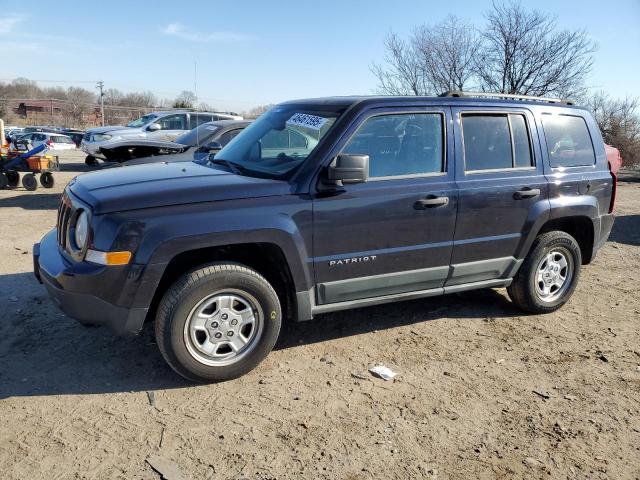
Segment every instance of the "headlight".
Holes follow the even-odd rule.
[[[94,142],[98,142],[110,140],[112,137],[111,135],[105,134],[94,134],[92,138]]]
[[[88,235],[88,216],[85,211],[81,211],[77,218],[75,223],[74,234],[74,240],[76,249],[81,250],[86,246]]]

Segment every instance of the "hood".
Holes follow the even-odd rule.
[[[128,130],[128,127],[122,126],[103,126],[101,127],[97,127],[89,129],[87,129],[85,133],[96,133],[101,134],[117,130]]]
[[[156,155],[145,157],[131,159],[115,165],[115,166],[119,167],[139,165],[152,163],[173,162],[188,162],[197,161],[202,164],[205,163],[209,159],[202,160],[196,156],[194,147],[191,147],[184,151],[179,153],[173,153],[165,155]]]
[[[201,165],[191,162],[178,162],[174,163],[157,163],[110,169],[81,175],[69,184],[70,191],[80,199],[90,204],[93,210],[97,214],[146,208],[215,201],[273,196],[290,194],[291,190],[290,185],[285,181],[257,178],[232,174],[226,171]]]
[[[186,145],[174,142],[149,139],[131,139],[127,140],[111,141],[108,145],[100,147],[100,150],[113,150],[123,148],[148,147],[161,149],[182,150],[187,149]]]

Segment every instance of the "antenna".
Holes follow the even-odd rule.
[[[194,61],[194,94],[195,98],[194,102],[197,103],[194,105],[196,113],[197,111],[198,111],[197,106],[198,97],[197,88],[197,61]],[[197,124],[195,128],[196,128],[196,142],[197,148],[198,150],[200,146],[199,141],[199,124]],[[196,114],[196,118],[197,118],[197,114]]]

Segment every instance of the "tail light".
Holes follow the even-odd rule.
[[[52,140],[50,139],[48,139],[46,143],[48,146],[52,146],[53,144]]]
[[[612,169],[611,163],[609,161],[608,163],[608,167],[609,165],[610,172],[612,179],[612,191],[609,209],[609,213],[613,213],[615,208],[615,204],[617,189],[617,176]]]

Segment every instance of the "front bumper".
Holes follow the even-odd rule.
[[[84,139],[81,143],[81,150],[87,154],[95,157],[97,156],[101,156],[99,151],[100,147],[104,145],[104,142],[85,142]]]
[[[73,265],[60,253],[56,239],[56,229],[44,236],[40,243],[33,246],[34,273],[39,282],[44,284],[50,297],[59,308],[69,316],[84,324],[91,325],[105,325],[117,334],[122,335],[135,335],[141,331],[149,308],[141,307],[130,307],[117,305],[99,296],[110,286],[110,269],[118,267],[111,267],[93,266],[83,262]],[[127,287],[122,285],[123,290]]]

